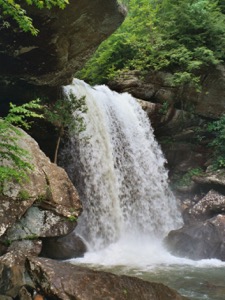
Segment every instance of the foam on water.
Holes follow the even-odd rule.
[[[204,268],[209,267],[216,268],[225,267],[225,262],[215,259],[203,259],[198,261],[194,261],[186,258],[176,257],[169,253],[163,246],[162,242],[158,239],[147,239],[147,237],[139,237],[133,238],[125,237],[127,238],[122,238],[118,241],[109,245],[103,249],[96,251],[89,251],[81,258],[72,259],[71,262],[78,263],[90,264],[99,266],[112,267],[118,266],[138,269],[144,271],[148,271],[157,268],[161,267],[163,268],[173,266],[191,266],[199,268]]]

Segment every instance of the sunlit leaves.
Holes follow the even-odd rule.
[[[199,72],[201,68],[216,65],[225,60],[225,16],[220,9],[222,1],[210,0],[131,0],[122,2],[129,6],[128,16],[120,28],[106,41],[101,45],[95,55],[78,76],[92,83],[104,83],[114,78],[124,70],[138,70],[143,73],[149,70],[165,70],[174,74],[173,79],[173,85],[178,85],[190,83],[194,84],[197,88],[199,84]]]
[[[17,128],[13,126],[13,124],[27,128],[29,128],[29,123],[26,118],[43,118],[42,114],[37,113],[39,109],[40,111],[41,106],[38,100],[35,100],[28,103],[24,104],[20,106],[15,106],[14,104],[10,104],[10,108],[9,113],[6,117],[0,120],[0,184],[2,184],[4,180],[13,180],[20,181],[27,177],[27,171],[32,169],[32,166],[29,161],[30,159],[29,153],[18,145],[19,139],[23,138],[22,137],[22,132]]]
[[[39,30],[35,28],[33,24],[32,19],[27,15],[26,8],[27,5],[31,5],[35,6],[39,9],[41,9],[45,8],[50,9],[55,6],[60,8],[63,9],[69,3],[68,0],[25,0],[21,1],[9,0],[0,0],[0,16],[5,17],[10,17],[15,20],[21,29],[25,32],[29,32],[33,35],[37,35]]]

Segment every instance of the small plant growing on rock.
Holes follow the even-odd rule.
[[[25,201],[29,199],[30,197],[29,192],[25,190],[20,190],[19,195],[18,193],[18,198],[23,201]]]
[[[74,222],[78,219],[74,216],[72,215],[70,216],[68,216],[68,220],[72,222]]]
[[[87,108],[85,100],[85,97],[78,98],[71,93],[64,99],[60,99],[56,101],[53,105],[45,107],[44,114],[46,119],[56,127],[58,135],[55,151],[54,159],[54,163],[57,163],[58,152],[61,139],[66,133],[71,132],[79,133],[85,130],[86,128],[83,117],[83,114],[87,112]]]

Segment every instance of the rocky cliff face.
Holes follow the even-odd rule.
[[[125,12],[123,8],[119,6],[116,0],[95,0],[91,1],[85,0],[70,1],[72,2],[63,10],[55,8],[50,10],[40,10],[27,7],[27,13],[34,19],[34,24],[40,31],[37,37],[33,37],[28,33],[24,33],[16,27],[4,28],[0,29],[0,93],[1,102],[7,99],[20,99],[24,100],[29,99],[42,93],[51,96],[56,95],[56,88],[69,83],[74,73],[80,69],[101,42],[105,39],[120,25],[124,18]]]
[[[210,118],[216,118],[222,115],[225,111],[225,65],[221,65],[213,69],[206,70],[201,77],[201,84],[202,88],[200,92],[198,92],[192,87],[188,85],[181,87],[174,87],[167,82],[171,75],[170,73],[155,71],[149,72],[143,79],[137,71],[122,75],[118,80],[110,83],[110,87],[120,92],[128,92],[137,98],[156,103],[165,103],[176,108],[194,112],[200,116]]]

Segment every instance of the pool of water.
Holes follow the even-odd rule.
[[[225,262],[215,259],[211,259],[195,261],[189,259],[176,257],[167,252],[167,251],[160,242],[143,240],[135,243],[131,240],[122,240],[110,245],[104,249],[97,251],[93,251],[87,252],[83,258],[69,260],[74,264],[81,264],[92,268],[96,270],[108,271],[120,275],[125,275],[134,276],[149,281],[160,282],[176,290],[181,294],[192,300],[225,300]]]
[[[98,265],[88,264],[84,264],[87,266],[96,270],[106,271],[114,273],[118,275],[125,275],[137,277],[147,281],[160,282],[178,291],[182,295],[187,297],[192,300],[225,300],[225,266],[217,267],[213,266],[198,267],[187,265],[160,265],[157,267],[152,268],[150,267],[143,270],[136,268],[131,268],[127,266],[115,266],[109,267]],[[81,264],[73,260],[73,261],[74,264]]]

